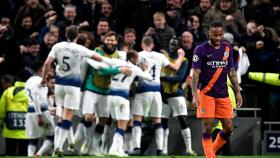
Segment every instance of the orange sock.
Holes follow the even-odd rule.
[[[221,137],[221,134],[225,132],[221,131],[217,136],[213,144],[213,148],[214,154],[226,143],[226,140],[225,139]]]
[[[204,151],[206,158],[214,158],[213,146],[212,141],[212,135],[207,133],[203,133],[202,139],[202,143]]]

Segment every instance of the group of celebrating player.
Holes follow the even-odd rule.
[[[167,148],[168,132],[167,119],[172,115],[178,117],[182,130],[182,134],[186,144],[188,154],[196,155],[191,146],[191,133],[186,120],[187,110],[185,99],[183,96],[182,85],[185,75],[187,67],[187,62],[184,51],[180,47],[179,40],[175,38],[170,41],[170,52],[160,53],[152,51],[154,45],[152,37],[148,36],[143,37],[141,46],[144,51],[138,52],[131,50],[125,52],[116,50],[117,40],[117,34],[112,31],[106,33],[104,39],[104,45],[92,51],[83,46],[85,43],[84,37],[79,35],[78,28],[74,26],[69,26],[66,30],[67,42],[61,42],[53,46],[51,51],[43,66],[38,66],[35,75],[30,78],[26,84],[26,91],[28,95],[29,103],[28,113],[26,119],[27,133],[31,139],[28,149],[28,156],[42,156],[52,145],[52,136],[54,136],[54,154],[58,156],[63,156],[63,146],[67,138],[69,138],[69,149],[76,149],[75,145],[84,137],[84,141],[79,152],[81,154],[86,154],[100,156],[106,154],[124,157],[129,154],[134,155],[140,155],[141,133],[141,123],[144,117],[151,117],[154,128],[158,155],[168,154]],[[54,62],[56,71],[54,94],[55,101],[51,101],[56,105],[56,114],[59,118],[56,126],[48,108],[50,101],[50,97],[48,97],[48,88],[44,86],[48,81],[48,72],[51,68]],[[110,117],[116,122],[116,129],[113,138],[113,142],[108,151],[106,151],[105,143],[106,137],[108,137],[106,125]],[[73,136],[72,119],[75,111],[80,112],[81,120],[76,130],[75,136]],[[43,136],[47,136],[40,150],[36,150],[38,139]],[[162,102],[161,91],[169,99],[164,103]],[[162,125],[161,118],[166,118]],[[93,129],[91,127],[96,123]]]

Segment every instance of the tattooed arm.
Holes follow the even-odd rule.
[[[242,101],[243,103],[242,97],[240,92],[240,88],[238,82],[236,73],[234,69],[235,68],[230,68],[229,73],[228,71],[228,75],[232,84],[236,95],[237,106],[239,109],[242,105]]]
[[[198,107],[199,103],[198,95],[198,91],[197,86],[198,86],[199,78],[201,71],[200,69],[194,69],[193,67],[192,71],[193,75],[192,73],[192,87],[193,101],[193,105],[196,107]]]

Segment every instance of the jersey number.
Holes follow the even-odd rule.
[[[63,62],[62,69],[64,71],[69,71],[70,70],[70,66],[67,60],[71,59],[69,58],[71,57],[63,56],[62,64]]]
[[[156,76],[155,77],[156,65],[153,65],[149,73],[152,75],[153,79],[154,80]]]
[[[119,78],[115,76],[112,78],[112,80],[122,82],[124,82],[127,77],[125,74],[124,76]]]
[[[27,95],[30,97],[28,98],[32,100],[30,101],[33,101],[33,98],[31,94],[31,90],[30,89],[26,89]]]

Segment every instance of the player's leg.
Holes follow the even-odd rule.
[[[62,151],[63,151],[63,146],[66,140],[68,135],[69,135],[69,131],[72,125],[72,121],[74,110],[79,110],[79,105],[80,97],[79,92],[80,94],[80,89],[79,87],[67,86],[62,86],[63,89],[65,93],[65,95],[63,99],[63,103],[64,107],[63,112],[63,120],[62,120],[58,135],[57,140],[57,149],[55,149],[58,156],[60,156]]]
[[[162,100],[160,92],[151,92],[153,93],[149,94],[153,96],[153,100],[151,104],[150,113],[151,118],[152,116],[152,122],[154,126],[155,130],[155,136],[157,147],[157,155],[164,155],[163,152],[163,128],[161,123],[162,107]]]
[[[213,144],[213,149],[215,154],[227,141],[228,141],[232,133],[233,129],[233,120],[230,118],[224,118],[219,120],[221,121],[223,128],[223,130],[222,130],[218,133],[216,138]]]
[[[187,119],[187,107],[185,99],[183,96],[178,96],[180,97],[173,97],[169,99],[168,100],[169,104],[172,108],[173,114],[173,116],[178,118],[179,123],[181,127],[181,133],[183,137],[185,143],[186,149],[186,153],[187,155],[191,155],[193,156],[197,155],[192,149],[192,143],[191,132],[188,120]]]
[[[39,139],[30,139],[28,145],[28,157],[34,157],[35,153],[36,153],[36,149],[38,144]]]
[[[105,95],[100,95],[98,101],[95,105],[95,111],[98,118],[98,121],[93,133],[93,140],[91,148],[90,155],[100,156],[102,155],[101,151],[101,147],[100,143],[102,140],[102,135],[104,132],[104,128],[108,120],[110,114],[109,107],[109,101],[107,96]]]
[[[95,122],[95,112],[94,107],[96,103],[99,99],[99,95],[96,94],[86,90],[85,92],[84,90],[83,103],[83,109],[82,111],[84,120],[82,119],[83,126],[85,127],[84,134],[85,139],[81,147],[80,153],[84,155],[87,154],[88,154],[92,141],[92,132],[93,122]]]
[[[140,155],[141,153],[141,149],[140,151],[141,145],[142,127],[142,121],[144,114],[145,107],[147,107],[149,102],[150,98],[146,98],[147,95],[144,93],[140,93],[142,94],[137,94],[135,95],[135,99],[132,106],[133,118],[133,125],[132,132],[133,144],[134,148],[132,152],[128,154],[133,155]]]
[[[127,127],[128,121],[129,121],[130,113],[129,101],[126,99],[121,97],[115,96],[112,97],[114,103],[116,104],[112,104],[111,109],[113,109],[113,111],[111,113],[112,117],[117,120],[117,127],[113,138],[113,142],[110,148],[109,153],[111,155],[120,156],[125,157],[123,156],[127,156],[127,154],[125,154],[123,149],[124,141],[124,133]],[[113,116],[114,114],[114,118]]]
[[[109,149],[110,129],[113,122],[112,118],[110,117],[112,116],[110,116],[104,127],[104,131],[101,137],[101,154],[102,152],[105,156],[107,154]]]
[[[163,140],[163,154],[168,155],[168,140],[169,132],[168,121],[171,115],[172,111],[171,107],[172,106],[168,105],[168,101],[167,98],[163,104],[162,109],[162,116],[161,121],[163,129],[163,134],[164,132],[163,137],[164,137]]]
[[[39,157],[43,155],[52,148],[53,144],[54,136],[47,136],[45,140],[44,140],[42,145],[41,147],[36,154],[36,157]]]
[[[215,153],[213,151],[213,147],[212,136],[211,131],[212,133],[212,123],[213,119],[215,116],[215,107],[216,109],[215,103],[215,99],[212,97],[199,93],[199,105],[197,109],[197,117],[201,119],[202,125],[202,143],[204,151],[206,158],[211,158],[215,157]]]
[[[126,153],[128,153],[132,151],[134,147],[133,146],[132,130],[133,126],[133,119],[131,118],[128,122],[128,123],[124,136],[124,149]]]
[[[26,119],[25,123],[26,129],[26,133],[30,139],[29,141],[28,148],[28,157],[33,157],[35,154],[37,149],[39,137],[40,138],[42,137],[41,130],[38,123],[38,115],[36,113],[32,112],[28,112],[26,115]]]
[[[82,139],[83,139],[83,135],[84,133],[85,127],[83,123],[84,122],[83,111],[83,100],[84,92],[82,89],[80,92],[80,107],[78,112],[77,110],[77,114],[81,120],[80,121],[77,126],[76,130],[74,134],[74,140],[75,144],[79,144]],[[86,69],[87,71],[86,67],[84,70],[81,69],[81,77],[82,75],[85,76],[86,74]],[[82,70],[83,71],[83,75],[82,72]]]
[[[224,145],[231,135],[233,130],[233,118],[234,116],[232,106],[229,97],[225,98],[220,98],[216,99],[217,104],[216,105],[216,110],[215,117],[220,119],[221,123],[222,123],[223,129],[217,136],[213,144],[213,147],[214,153],[218,150]]]
[[[128,153],[132,151],[134,147],[133,144],[132,132],[133,124],[133,118],[132,105],[134,104],[133,102],[134,98],[130,97],[129,99],[130,113],[130,119],[128,123],[127,128],[124,135],[124,149],[126,153]]]
[[[46,137],[47,138],[43,141],[42,145],[36,154],[37,158],[38,157],[43,155],[52,148],[54,140],[54,134],[55,124],[53,119],[49,111],[50,110],[44,111],[43,114],[42,113],[44,124],[48,127],[44,129],[44,134]]]

